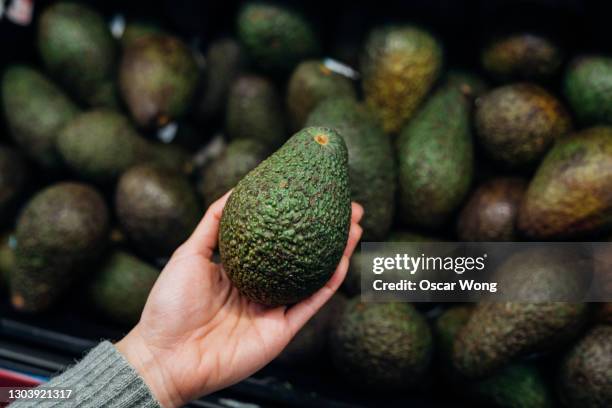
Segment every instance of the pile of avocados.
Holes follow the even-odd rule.
[[[0,68],[0,228],[0,293],[18,313],[49,315],[66,299],[77,297],[89,305],[90,316],[125,329],[136,323],[163,264],[190,235],[208,206],[232,189],[220,222],[218,256],[232,282],[247,299],[268,306],[291,305],[311,296],[330,279],[343,254],[350,227],[352,200],[364,207],[362,242],[509,241],[612,241],[612,56],[594,50],[567,52],[562,43],[540,32],[512,30],[488,39],[469,68],[449,64],[449,50],[434,31],[411,22],[376,23],[356,47],[329,48],[316,20],[302,10],[280,3],[247,1],[236,11],[232,33],[197,44],[177,35],[161,21],[128,17],[120,30],[110,28],[107,16],[82,2],[58,1],[44,7],[34,21],[35,61],[13,61]],[[434,400],[441,394],[459,404],[507,408],[612,407],[612,321],[610,304],[548,302],[451,304],[365,303],[359,298],[358,249],[342,288],[299,333],[274,363],[290,371],[333,366],[338,385],[370,397],[422,395]],[[528,276],[544,288],[567,265],[565,253],[533,251],[520,259],[510,259],[503,267],[516,276]],[[562,291],[579,284],[579,278],[557,283]]]

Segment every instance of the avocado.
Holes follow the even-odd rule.
[[[293,72],[289,80],[287,94],[287,107],[291,122],[292,129],[299,129],[304,126],[308,116],[317,105],[326,98],[333,97],[339,98],[344,97],[356,99],[356,94],[355,89],[350,79],[332,71],[320,60],[308,60],[300,63]]]
[[[161,167],[189,176],[193,173],[194,167],[193,159],[190,153],[183,147],[175,144],[171,144],[152,142],[149,146],[149,150],[151,157],[150,163],[153,163]]]
[[[47,187],[36,194],[25,206],[17,222],[16,231],[17,246],[15,250],[16,268],[11,276],[11,302],[17,310],[27,312],[39,312],[47,309],[63,295],[68,287],[80,276],[88,273],[86,266],[94,262],[106,245],[108,237],[109,223],[109,212],[102,196],[94,189],[86,184],[70,182],[60,182]]]
[[[582,236],[610,228],[612,224],[612,197],[607,193],[612,187],[612,127],[592,127],[578,132],[557,142],[548,153],[539,167],[530,183],[519,211],[518,228],[528,237],[541,240],[560,239]]]
[[[329,98],[320,103],[310,115],[305,126],[324,126],[333,128],[340,133],[347,147],[349,158],[349,176],[352,200],[362,205],[364,209],[364,216],[360,224],[363,229],[362,239],[366,241],[376,241],[383,240],[389,232],[395,210],[396,170],[391,143],[380,127],[367,111],[351,97]]]
[[[325,350],[328,343],[329,333],[335,323],[341,314],[347,302],[347,298],[340,293],[336,293],[298,332],[277,358],[275,361],[288,366],[304,363],[310,363],[320,357]]]
[[[447,87],[439,90],[430,98],[422,109],[401,132],[397,140],[399,187],[399,208],[400,216],[406,224],[429,228],[437,228],[445,223],[462,202],[469,190],[473,177],[473,145],[470,127],[470,103],[467,97],[454,87]]]
[[[103,109],[99,109],[82,113],[69,121],[59,133],[57,140],[57,149],[68,166],[84,179],[101,182],[108,182],[113,181],[122,173],[135,164],[146,161],[151,155],[149,142],[142,138],[133,127],[128,118],[115,111]]]
[[[566,407],[587,408],[600,408],[612,406],[612,325],[598,325],[591,329],[570,351],[562,363],[560,378],[560,388],[562,399]]]
[[[562,61],[562,54],[560,49],[546,37],[532,33],[515,33],[493,40],[483,51],[481,57],[482,66],[491,77],[501,81],[521,80],[536,81],[550,80],[560,69]]]
[[[276,72],[289,71],[302,60],[317,55],[320,49],[320,44],[311,24],[304,16],[292,9],[278,4],[251,1],[246,3],[239,12],[237,20],[237,31],[239,39],[251,60],[257,67],[263,70]]]
[[[231,139],[253,139],[265,144],[269,150],[275,150],[286,140],[284,116],[280,97],[272,82],[262,76],[252,75],[242,75],[233,82],[229,92],[226,109],[226,130]]]
[[[151,20],[142,19],[144,20],[138,20],[128,21],[126,24],[120,39],[122,48],[127,48],[137,40],[143,37],[154,34],[164,34],[165,31],[158,22]]]
[[[365,49],[360,63],[363,79],[362,85],[366,102],[380,120],[386,133],[395,133],[401,130],[402,126],[411,118],[439,76],[442,64],[443,51],[438,41],[429,33],[419,28],[409,25],[395,26],[391,25],[374,29],[369,35],[365,44]]]
[[[521,178],[513,177],[498,177],[485,182],[474,191],[462,209],[457,224],[457,235],[460,241],[515,241],[518,237],[515,225],[522,199],[527,187],[527,182]]]
[[[483,95],[489,90],[489,86],[486,81],[472,72],[456,69],[450,69],[444,77],[442,83],[444,87],[455,87],[461,91],[465,95],[473,99]]]
[[[149,294],[159,274],[159,271],[141,260],[123,251],[115,251],[109,254],[97,271],[89,287],[91,301],[96,308],[109,319],[118,324],[129,326],[137,324]]]
[[[61,159],[55,149],[55,143],[57,134],[62,127],[66,123],[77,114],[78,108],[59,88],[37,71],[29,67],[21,65],[11,65],[5,71],[2,80],[2,104],[7,125],[13,139],[25,153],[29,157],[45,168],[58,168],[61,164]]]
[[[526,83],[517,83],[496,88],[483,96],[477,99],[474,121],[479,141],[485,151],[492,159],[505,166],[516,169],[528,169],[537,164],[554,142],[571,130],[571,120],[569,114],[558,100],[544,89],[537,85]]]
[[[43,63],[52,76],[58,79],[78,100],[91,106],[99,106],[114,107],[115,100],[112,91],[112,82],[115,74],[117,55],[117,47],[103,16],[96,11],[86,5],[74,2],[60,1],[45,8],[40,16],[38,23],[37,44]]]
[[[403,391],[407,388],[417,386],[429,369],[433,348],[432,334],[426,320],[410,303],[361,303],[358,297],[349,301],[331,333],[331,348],[332,362],[339,372],[355,385],[365,387],[369,390],[388,391]]]
[[[601,124],[612,125],[612,91],[612,58],[601,56],[584,56],[574,59],[569,65],[563,83],[565,94],[573,111],[581,122],[588,125]]]
[[[144,253],[153,257],[163,257],[168,256],[189,237],[203,214],[195,192],[185,176],[162,166],[151,164],[141,164],[131,168],[121,175],[118,182],[115,195],[115,208],[121,227],[131,241]]]
[[[18,201],[25,191],[28,173],[28,167],[20,152],[10,147],[0,145],[0,223],[3,224],[12,220]]]
[[[179,38],[165,34],[150,34],[136,40],[124,49],[119,68],[119,85],[122,96],[132,117],[138,126],[145,127],[160,127],[186,114],[191,104],[199,80],[199,71],[195,60],[190,49]]]
[[[229,278],[242,294],[251,300],[269,306],[285,305],[295,303],[309,296],[319,289],[330,279],[340,260],[347,242],[351,213],[350,189],[348,179],[348,153],[342,137],[333,129],[321,127],[309,127],[295,134],[278,150],[255,168],[237,184],[226,203],[220,223],[219,244],[221,259]]]
[[[207,207],[222,196],[232,188],[245,176],[267,157],[268,148],[256,140],[244,139],[238,139],[230,143],[219,157],[215,158],[212,162],[202,169],[200,173],[200,180],[198,184],[198,189],[202,196]]]

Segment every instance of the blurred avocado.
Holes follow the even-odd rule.
[[[103,16],[91,8],[81,3],[66,1],[59,1],[45,8],[40,16],[38,23],[37,44],[43,63],[52,76],[56,78],[79,100],[91,106],[116,107],[117,101],[113,82],[116,68],[117,47]]]
[[[447,87],[455,87],[461,91],[465,95],[473,99],[475,99],[484,94],[489,90],[489,86],[487,82],[477,75],[471,72],[457,69],[452,69],[447,72],[442,81],[442,86]]]
[[[64,125],[78,113],[78,108],[59,88],[37,71],[29,67],[21,65],[11,65],[4,72],[2,80],[2,104],[7,125],[13,139],[25,153],[29,157],[45,168],[59,168],[62,162],[55,148],[56,138],[59,131]]]
[[[11,301],[15,309],[25,312],[40,312],[46,310],[62,297],[71,284],[80,276],[87,274],[90,266],[101,253],[107,244],[109,224],[109,213],[103,198],[96,190],[86,184],[69,182],[61,182],[47,187],[39,192],[26,204],[17,222],[16,231],[17,246],[15,251],[16,268],[11,275]]]
[[[142,127],[160,127],[186,114],[190,107],[199,80],[199,71],[195,60],[190,49],[179,38],[166,34],[151,34],[137,39],[124,49],[119,69],[119,84],[122,96],[136,124]]]
[[[122,47],[125,48],[129,47],[136,41],[143,37],[155,34],[163,34],[166,32],[158,22],[151,20],[133,20],[127,22],[120,39]]]
[[[419,106],[431,89],[440,74],[443,56],[442,48],[438,41],[429,33],[419,28],[408,25],[401,26],[385,26],[373,30],[366,41],[364,53],[361,60],[361,68],[363,79],[362,85],[366,102],[381,122],[386,133],[395,133],[400,131],[402,127],[414,114]]]
[[[573,111],[581,122],[588,125],[599,124],[605,124],[612,125],[612,58],[601,56],[583,56],[573,59],[568,68],[564,80],[564,88],[565,94]]]
[[[28,179],[28,168],[24,159],[19,151],[10,147],[0,145],[0,223],[4,224],[12,220],[17,206],[18,202],[25,190]]]
[[[186,149],[181,146],[175,144],[157,143],[150,143],[149,148],[151,159],[150,163],[151,163],[188,176],[192,174],[194,167],[191,155]]]
[[[544,89],[534,84],[522,83],[517,83],[496,88],[483,96],[477,99],[474,120],[480,144],[491,158],[505,166],[520,170],[528,169],[537,164],[554,142],[571,130],[571,120],[569,114],[558,100]]]
[[[350,79],[332,71],[321,60],[308,60],[300,63],[293,72],[289,80],[287,94],[287,106],[290,118],[292,129],[297,130],[303,127],[309,115],[317,105],[327,98],[333,97],[338,98],[346,97],[356,99],[356,92],[352,82]]]
[[[196,195],[187,179],[184,175],[161,166],[144,164],[133,167],[124,173],[119,179],[115,195],[115,208],[121,227],[130,239],[142,252],[154,257],[163,257],[171,255],[173,251],[189,237],[203,214]]]
[[[317,55],[320,50],[320,44],[311,24],[298,12],[283,5],[270,3],[252,1],[246,3],[239,12],[237,20],[237,31],[239,39],[253,63],[262,70],[279,72],[280,71],[289,71],[302,60]]]

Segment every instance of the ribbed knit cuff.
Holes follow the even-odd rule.
[[[25,401],[19,400],[10,405],[11,408],[19,408],[40,407],[49,408],[54,407],[61,408],[65,407],[92,408],[106,407],[115,408],[161,408],[161,406],[155,399],[147,386],[135,370],[110,342],[104,341],[88,353],[79,363],[40,387],[45,389],[54,388],[72,389],[73,398],[61,401]]]

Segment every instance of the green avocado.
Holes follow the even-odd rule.
[[[488,155],[497,162],[505,166],[517,169],[529,169],[539,161],[556,140],[563,136],[571,130],[571,120],[569,114],[558,100],[544,89],[534,84],[522,83],[517,83],[496,88],[483,96],[477,99],[474,117],[475,126],[480,143]]]
[[[10,147],[0,145],[0,225],[12,220],[18,201],[24,193],[28,176],[28,168],[26,163],[20,152]]]
[[[74,2],[60,1],[45,8],[39,18],[37,38],[38,47],[43,63],[52,76],[56,78],[79,100],[91,106],[115,107],[116,101],[112,83],[115,74],[117,55],[117,47],[103,16],[96,11],[85,5]]]
[[[118,182],[115,195],[115,208],[121,227],[128,237],[142,252],[154,257],[163,257],[168,256],[191,235],[202,215],[200,204],[196,194],[188,180],[184,175],[159,165],[149,164],[142,164],[131,168],[121,175]]]
[[[443,55],[442,47],[431,34],[419,28],[408,25],[402,26],[387,26],[375,29],[368,35],[361,63],[361,69],[363,78],[362,85],[366,102],[382,123],[384,131],[388,133],[395,133],[401,130],[402,126],[411,118],[434,84],[440,73]]]
[[[302,60],[314,56],[319,52],[320,46],[316,35],[309,21],[300,14],[293,10],[284,6],[261,2],[249,2],[240,9],[237,20],[237,31],[239,39],[253,63],[261,69],[268,71],[289,71]]]
[[[160,127],[186,114],[190,106],[198,84],[199,72],[195,59],[190,49],[178,38],[170,35],[162,34],[151,34],[137,39],[124,49],[119,69],[119,85],[122,96],[136,124],[142,127]]]
[[[300,63],[293,72],[289,80],[287,94],[287,106],[292,128],[297,130],[304,126],[308,116],[319,103],[327,98],[332,97],[340,98],[344,97],[356,99],[356,92],[351,80],[330,70],[321,60],[308,60]]]
[[[561,367],[560,384],[561,395],[565,406],[573,408],[600,408],[612,406],[612,325],[598,325],[591,329],[570,351],[564,360]]]
[[[390,229],[395,209],[396,171],[391,142],[373,118],[352,98],[329,98],[320,103],[310,115],[305,126],[322,126],[334,128],[341,134],[347,147],[349,158],[349,176],[352,200],[362,205],[365,211],[360,224],[363,229],[362,239],[366,241],[379,241],[385,238]]]
[[[612,226],[612,197],[608,193],[612,188],[612,127],[592,127],[578,132],[560,140],[547,154],[530,183],[519,211],[518,224],[519,230],[529,237],[540,240],[559,239],[582,236],[608,229]]]
[[[4,110],[4,115],[10,133],[14,141],[18,144],[25,154],[45,168],[58,168],[62,162],[55,148],[56,138],[59,131],[64,125],[78,113],[78,108],[59,88],[37,71],[29,67],[21,65],[12,65],[6,69],[2,78],[2,103]]]
[[[358,297],[350,300],[332,331],[330,344],[333,363],[339,372],[357,386],[365,387],[369,390],[388,391],[402,391],[415,386],[423,379],[429,368],[433,351],[432,333],[425,319],[410,303],[361,303]]]
[[[445,223],[462,202],[468,192],[473,178],[474,157],[472,137],[470,129],[470,102],[460,91],[452,87],[442,88],[431,97],[422,109],[401,132],[397,141],[399,185],[399,208],[400,216],[406,224],[435,229]]]
[[[570,63],[564,78],[564,86],[565,94],[573,111],[581,122],[588,125],[603,124],[612,125],[612,83],[612,58],[601,56],[583,56],[575,59]]]
[[[219,247],[222,262],[229,277],[241,293],[251,300],[270,306],[285,305],[295,303],[309,296],[319,289],[330,279],[340,260],[347,242],[351,215],[351,205],[348,175],[348,153],[342,137],[333,129],[321,127],[309,127],[295,134],[277,151],[259,165],[236,185],[225,206],[220,224]]]
[[[97,271],[89,287],[91,300],[94,306],[109,319],[119,324],[129,326],[137,324],[149,294],[159,274],[159,271],[141,260],[125,252],[116,251],[108,255]]]
[[[80,276],[89,272],[86,266],[94,262],[106,245],[108,237],[109,221],[109,212],[102,196],[90,186],[81,183],[61,182],[50,186],[37,193],[25,206],[17,222],[16,231],[17,246],[15,251],[16,268],[11,276],[11,301],[15,309],[26,312],[40,312],[48,308],[63,295],[68,287]]]
[[[231,139],[253,139],[265,144],[269,150],[276,150],[286,139],[284,117],[281,100],[273,83],[264,77],[253,75],[244,75],[237,78],[233,83],[229,92],[226,109],[226,130]]]

